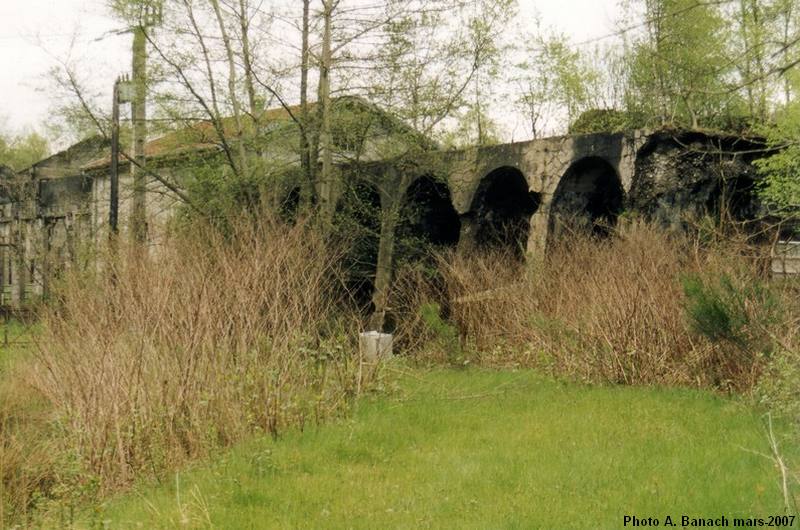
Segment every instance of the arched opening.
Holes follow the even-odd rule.
[[[349,250],[343,257],[345,276],[344,280],[345,286],[355,302],[362,308],[366,307],[370,302],[374,286],[381,226],[381,201],[379,192],[373,185],[362,180],[355,180],[346,186],[338,202],[334,220],[335,236]]]
[[[412,322],[419,317],[422,304],[438,303],[445,316],[449,310],[445,282],[437,263],[437,253],[456,246],[460,237],[461,223],[459,216],[453,205],[449,188],[443,179],[426,175],[417,179],[409,185],[404,194],[397,222],[393,261],[393,279],[389,307],[384,325],[385,330],[396,334],[397,345],[401,348],[408,346],[416,340]],[[397,327],[400,322],[408,323],[402,330]]]
[[[475,218],[475,243],[481,249],[501,249],[510,251],[520,258],[524,256],[530,228],[530,219],[540,205],[540,194],[529,191],[529,186],[524,176],[518,169],[510,167],[501,167],[491,172],[483,179],[474,199],[471,209]]]
[[[623,189],[619,178],[614,168],[604,159],[597,157],[588,157],[575,162],[566,172],[556,189],[550,211],[550,240],[571,232],[581,232],[603,237],[609,234],[623,208]]]
[[[705,213],[720,221],[729,220],[740,222],[756,218],[758,214],[758,205],[755,199],[756,191],[756,185],[753,179],[747,176],[740,176],[732,178],[715,180],[709,188],[705,202]],[[700,195],[693,192],[695,196]]]
[[[414,181],[406,191],[397,230],[397,249],[396,256],[401,260],[416,260],[428,253],[431,249],[451,247],[456,245],[459,239],[461,223],[458,214],[453,206],[449,189],[444,181],[428,176],[424,176]]]

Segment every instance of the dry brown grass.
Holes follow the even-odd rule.
[[[263,221],[238,223],[226,237],[209,227],[175,238],[147,258],[140,250],[121,245],[118,259],[103,258],[104,271],[68,273],[59,287],[57,299],[42,310],[37,350],[16,379],[45,404],[52,437],[48,443],[59,462],[43,470],[46,479],[79,493],[101,494],[126,485],[144,475],[156,476],[187,461],[258,433],[277,435],[288,426],[303,426],[343,412],[356,392],[358,364],[350,338],[342,332],[344,315],[337,303],[339,253],[309,226]],[[47,489],[22,461],[37,457],[18,442],[21,432],[3,441],[0,454],[7,497],[14,497],[17,507],[30,503],[31,492]],[[0,411],[0,425],[10,425],[9,412]],[[28,469],[24,485],[12,471]]]
[[[320,421],[342,412],[361,387],[352,336],[341,331],[358,327],[341,305],[341,254],[310,226],[293,226],[265,220],[258,223],[236,223],[227,237],[207,227],[175,238],[149,258],[122,244],[118,260],[102,257],[103,271],[67,273],[54,301],[42,309],[38,346],[32,358],[15,364],[15,374],[0,379],[0,500],[0,525],[44,499],[67,503],[117,489],[144,475],[153,476],[257,433],[279,434],[284,428]],[[762,355],[789,321],[797,322],[797,291],[766,283],[758,251],[728,239],[704,244],[636,222],[622,228],[604,242],[576,236],[553,247],[543,263],[525,266],[512,256],[495,253],[465,256],[451,253],[438,256],[436,264],[419,264],[399,270],[392,295],[398,345],[419,362],[534,367],[580,380],[636,384],[670,384],[743,389],[752,387],[764,365]],[[693,277],[712,285],[723,277],[740,296],[745,323],[735,340],[712,340],[696,331],[687,317],[683,278]],[[763,284],[789,309],[776,323],[764,320],[765,299],[749,286]],[[431,317],[430,302],[438,302],[442,314]]]
[[[10,373],[1,373],[3,380],[0,384],[0,528],[5,528],[4,524],[24,514],[27,507],[36,502],[37,493],[51,488],[55,478],[53,473],[55,466],[54,449],[48,434],[48,415],[39,395],[25,383],[22,374]]]
[[[444,290],[421,275],[406,272],[394,299],[414,336],[430,338],[417,308],[426,301],[436,301],[461,334],[462,346],[472,353],[472,360],[490,365],[536,366],[560,375],[583,380],[635,384],[689,385],[722,388],[751,388],[761,369],[759,342],[764,301],[747,288],[764,281],[760,257],[752,248],[729,240],[723,244],[699,245],[687,237],[669,233],[646,223],[633,223],[619,229],[615,236],[604,241],[574,235],[554,246],[543,263],[526,268],[509,256],[495,253],[465,256],[450,253],[439,258]],[[749,325],[742,328],[748,342],[710,340],[695,331],[687,315],[683,279],[690,276],[711,284],[724,277],[743,294],[743,311]],[[417,358],[442,360],[439,346],[416,349]]]

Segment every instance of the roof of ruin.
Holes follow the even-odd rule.
[[[301,112],[301,107],[296,105],[267,109],[255,120],[249,115],[243,116],[243,131],[239,131],[234,117],[225,117],[217,123],[207,119],[188,122],[185,127],[168,132],[160,137],[147,142],[145,146],[145,158],[150,159],[168,159],[191,155],[202,155],[219,152],[222,148],[221,136],[228,142],[243,134],[252,134],[258,125],[261,133],[279,130],[285,131],[284,127],[293,127]],[[347,96],[333,99],[333,105],[349,104],[377,116],[394,130],[409,133],[433,146],[433,142],[414,129],[381,108],[359,97]],[[110,165],[112,156],[108,155],[95,159],[83,165],[82,170],[93,171],[104,169]],[[313,102],[308,105],[309,112],[316,110],[318,103]]]

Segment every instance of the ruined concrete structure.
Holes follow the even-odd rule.
[[[64,151],[39,162],[27,170],[15,174],[8,170],[0,172],[0,286],[0,307],[20,307],[24,302],[36,300],[48,290],[49,282],[63,266],[76,259],[80,242],[89,239],[95,229],[90,199],[93,188],[93,181],[82,169],[84,164],[106,152],[108,145],[96,137],[77,144]]]
[[[557,237],[566,228],[580,227],[602,234],[615,224],[621,214],[638,215],[655,220],[668,227],[679,228],[689,219],[724,209],[741,220],[755,217],[758,207],[753,191],[756,174],[752,162],[761,146],[757,142],[735,137],[687,131],[631,131],[626,133],[565,136],[451,152],[431,154],[430,158],[399,170],[378,166],[374,172],[377,182],[385,181],[387,174],[394,174],[394,186],[383,186],[382,208],[388,208],[395,203],[419,202],[423,217],[426,209],[438,213],[439,223],[445,218],[458,225],[458,236],[452,235],[449,241],[465,249],[473,246],[500,245],[518,247],[521,254],[536,255],[545,252],[548,240]],[[427,191],[420,192],[421,176],[427,179]],[[440,225],[426,230],[437,232],[448,231]],[[450,206],[453,212],[449,217],[441,212]]]
[[[415,160],[366,158],[358,162],[340,158],[341,182],[337,200],[344,201],[350,189],[366,190],[375,206],[398,215],[381,215],[377,263],[392,261],[396,231],[411,231],[436,245],[457,245],[466,252],[481,246],[507,246],[519,255],[543,255],[549,241],[568,227],[580,227],[602,235],[623,215],[641,215],[678,228],[687,217],[726,208],[740,218],[752,217],[757,207],[751,193],[755,176],[752,163],[754,143],[740,138],[687,131],[634,132],[565,136],[451,152],[431,151]],[[0,201],[0,285],[0,304],[14,308],[47,293],[49,280],[61,267],[77,258],[81,245],[103,241],[107,236],[109,194],[108,177],[108,144],[90,139],[15,175],[3,171]],[[155,245],[176,210],[177,200],[154,181],[149,184],[147,204],[150,242]],[[148,144],[148,166],[190,179],[193,165],[185,156],[186,147],[164,154],[164,138]],[[126,224],[130,202],[125,190],[131,190],[123,170],[120,220]],[[213,142],[202,142],[187,148],[215,154]],[[385,134],[380,142],[392,144]],[[290,185],[285,193],[298,193]]]

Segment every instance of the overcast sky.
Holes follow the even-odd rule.
[[[0,82],[0,127],[16,132],[38,127],[46,118],[48,109],[52,103],[52,91],[47,89],[46,73],[68,55],[91,67],[92,74],[97,80],[107,79],[110,92],[111,81],[116,75],[129,70],[130,52],[130,35],[107,35],[120,27],[120,23],[110,18],[104,8],[105,0],[0,0]],[[613,31],[616,0],[519,0],[520,8],[519,22],[533,24],[534,16],[538,10],[543,27],[551,27],[569,35],[577,42],[605,35]]]

